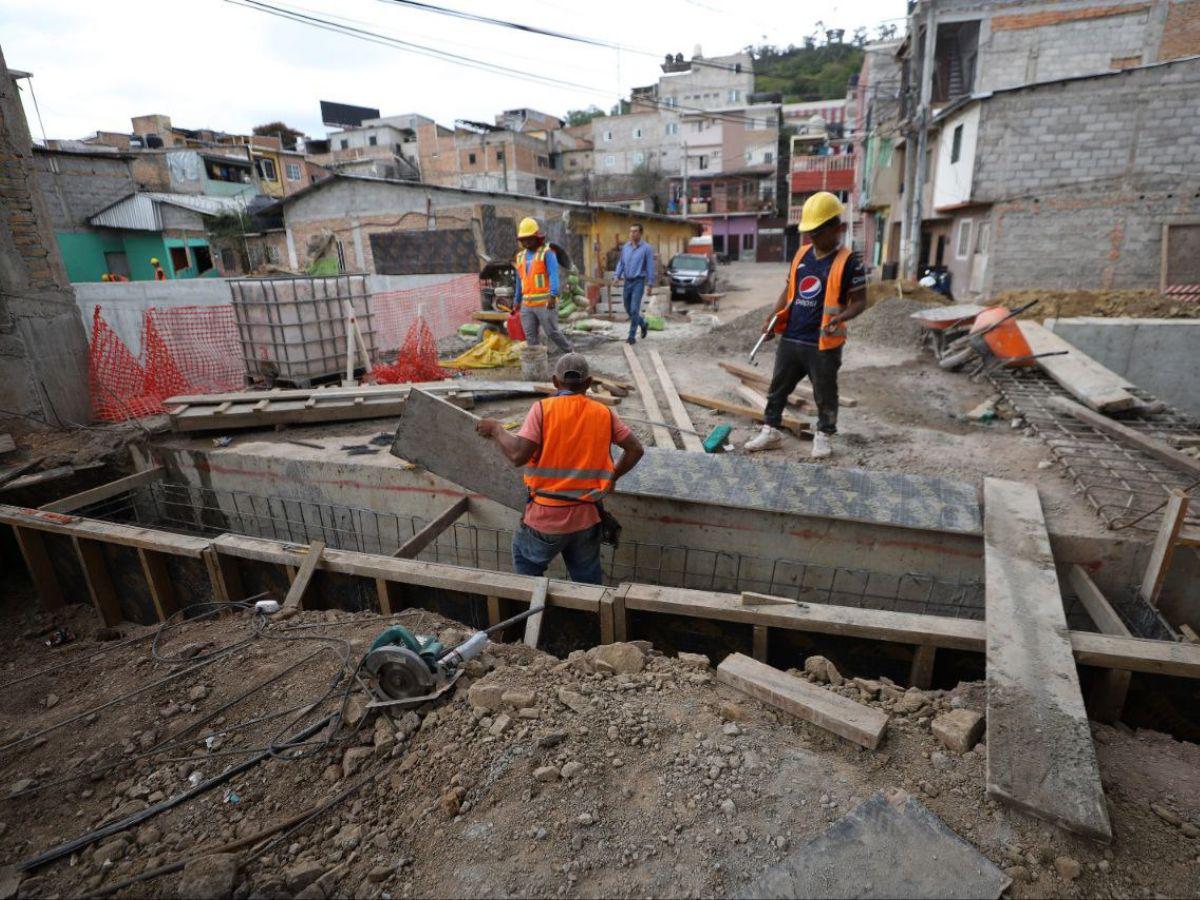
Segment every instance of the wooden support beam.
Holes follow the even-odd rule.
[[[236,559],[224,556],[214,547],[209,546],[202,555],[209,577],[213,601],[219,603],[228,603],[242,600],[246,596],[242,583]]]
[[[393,589],[399,590],[399,586],[382,578],[376,578],[375,581],[377,596],[377,600],[381,615],[390,616],[400,611],[399,604],[394,602]]]
[[[757,422],[763,422],[763,409],[724,401],[716,398],[680,392],[680,396],[684,401],[708,408],[731,414],[743,416]],[[781,426],[797,434],[809,431],[809,422],[791,416],[783,415]]]
[[[392,555],[397,558],[408,559],[416,558],[422,550],[435,541],[440,534],[452,526],[454,522],[466,512],[469,504],[469,498],[465,495],[460,497],[407,541]]]
[[[55,568],[46,548],[42,532],[34,528],[14,526],[13,530],[22,556],[40,600],[43,612],[52,613],[59,611],[65,606],[65,602]]]
[[[613,591],[606,590],[600,599],[599,611],[600,623],[600,644],[610,644],[614,642]]]
[[[545,613],[530,616],[525,621],[524,644],[533,649],[537,649]],[[531,608],[545,608],[549,585],[549,578],[542,577],[537,580],[530,603]]]
[[[39,509],[52,512],[69,513],[100,501],[114,497],[161,479],[165,476],[165,469],[159,466],[118,479],[88,490],[42,505]]]
[[[501,598],[494,596],[487,596],[486,599],[488,622],[489,627],[493,627],[503,621],[501,614]]]
[[[647,418],[659,422],[664,421],[661,409],[645,372],[632,348],[627,344],[622,347],[629,366]],[[653,441],[656,446],[674,449],[675,445],[670,430],[662,425],[653,425],[652,430]]]
[[[1200,477],[1200,461],[1172,447],[1165,443],[1063,397],[1055,397],[1050,400],[1053,407],[1083,422],[1152,457],[1175,467],[1193,477]]]
[[[918,645],[915,649],[915,653],[910,669],[910,685],[926,691],[932,687],[932,677],[936,654],[936,647],[929,645]]]
[[[1073,565],[1069,571],[1069,581],[1076,595],[1087,611],[1093,622],[1102,633],[1130,637],[1129,629],[1082,566]],[[1132,677],[1129,671],[1107,670],[1100,672],[1089,694],[1088,708],[1093,719],[1109,723],[1117,721],[1121,718]]]
[[[208,539],[172,533],[165,531],[84,518],[73,515],[0,504],[0,523],[15,526],[28,526],[44,532],[90,538],[106,543],[158,551],[199,559],[210,543]]]
[[[1088,721],[1069,639],[1063,603],[1037,489],[1025,483],[989,478],[984,481],[987,662],[987,795],[1074,832],[1107,842],[1111,840],[1111,828]]]
[[[631,586],[627,584],[621,584],[613,595],[613,642],[625,642],[628,638],[628,625],[626,597]]]
[[[752,627],[752,637],[753,645],[752,654],[754,659],[759,662],[764,663],[768,663],[769,643],[769,628],[764,625],[756,625]]]
[[[696,430],[685,407],[680,398],[669,373],[658,351],[650,349],[649,356],[655,369],[673,419],[676,426],[682,429],[679,434],[684,450],[695,452],[704,452],[703,441],[695,434],[688,433]]]
[[[72,538],[74,543],[91,599],[102,623],[107,626],[114,626],[122,621],[123,616],[104,553],[103,544],[97,541],[83,538]]]
[[[1044,356],[1036,361],[1039,367],[1068,392],[1087,407],[1098,412],[1113,412],[1131,409],[1137,404],[1136,398],[1129,391],[1130,383],[1079,350],[1071,344],[1039,323],[1027,319],[1015,322],[1029,345],[1031,354],[1036,355],[1067,351],[1066,355]]]
[[[167,555],[159,552],[139,548],[137,552],[155,611],[160,621],[165,621],[179,609],[178,601],[167,565]]]
[[[1189,507],[1189,497],[1179,488],[1172,491],[1163,512],[1163,518],[1153,546],[1147,568],[1138,592],[1140,597],[1153,606],[1157,606],[1160,592],[1171,562]]]
[[[283,607],[288,608],[303,609],[303,601],[314,573],[325,549],[325,542],[318,540],[313,540],[309,545],[308,549],[286,596]]]
[[[886,730],[888,716],[879,710],[856,702],[826,689],[780,671],[742,654],[735,653],[726,657],[717,668],[718,680],[759,700],[869,749],[877,748]]]

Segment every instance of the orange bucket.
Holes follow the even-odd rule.
[[[1015,318],[1010,318],[981,336],[992,354],[999,360],[1012,360],[1032,356],[1032,350],[1020,330]],[[1002,306],[988,307],[977,315],[969,334],[976,335],[1005,318],[1011,311],[1007,308]],[[1032,365],[1035,361],[1029,360],[1019,365]]]

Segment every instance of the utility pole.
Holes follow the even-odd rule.
[[[690,198],[689,189],[688,157],[686,145],[685,144],[682,156],[682,175],[683,181],[682,208],[682,215],[686,218],[689,212],[689,202]]]
[[[904,257],[904,270],[908,277],[915,280],[918,276],[918,260],[922,219],[922,195],[928,176],[927,154],[933,67],[936,48],[936,19],[934,5],[935,0],[926,0],[925,29],[919,91],[920,100],[916,115],[916,158],[906,160],[906,168],[914,176],[908,180],[909,190],[908,204],[910,213],[906,220],[907,240]],[[909,28],[911,33],[915,33],[915,14]]]

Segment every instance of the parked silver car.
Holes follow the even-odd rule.
[[[716,271],[715,264],[709,255],[682,253],[672,257],[668,266],[667,273],[671,291],[671,299],[699,300],[702,293],[715,293],[716,281]]]

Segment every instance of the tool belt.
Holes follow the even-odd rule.
[[[539,492],[539,495],[554,499],[570,500],[577,505],[583,503],[592,503],[596,508],[600,518],[601,542],[616,548],[619,544],[620,535],[622,527],[618,519],[606,510],[602,501],[583,501],[563,495],[559,495],[549,492]],[[534,503],[534,496],[530,493],[526,505]]]

